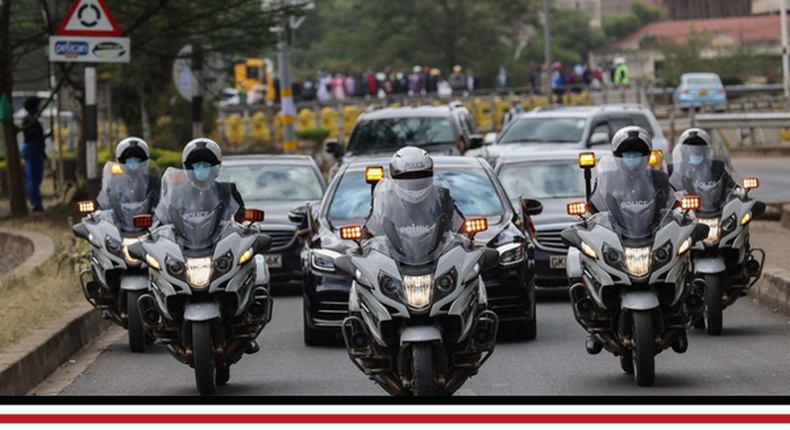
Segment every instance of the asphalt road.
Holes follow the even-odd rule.
[[[790,202],[790,158],[771,158],[749,159],[736,158],[733,161],[734,168],[741,177],[754,176],[760,178],[760,187],[752,192],[751,195],[767,203],[773,203]]]
[[[543,293],[538,311],[539,333],[536,341],[499,343],[494,354],[475,378],[468,382],[457,395],[718,395],[790,394],[790,372],[786,371],[786,358],[790,353],[790,320],[755,304],[745,297],[725,312],[725,331],[720,337],[710,337],[697,330],[690,332],[690,349],[682,356],[667,350],[657,357],[657,377],[655,387],[637,388],[631,377],[621,372],[617,359],[606,352],[590,357],[584,350],[585,333],[574,320],[563,290]],[[386,394],[353,366],[342,347],[308,348],[303,345],[301,327],[301,297],[276,297],[273,322],[260,335],[261,352],[247,357],[232,368],[231,384],[218,389],[217,395],[378,395]],[[196,393],[191,369],[179,363],[160,347],[141,355],[130,353],[124,336],[112,345],[60,394],[69,395],[191,395]]]

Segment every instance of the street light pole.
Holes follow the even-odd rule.
[[[551,72],[552,62],[551,53],[550,30],[549,5],[548,0],[543,0],[544,24],[544,37],[545,59],[547,70],[548,81],[547,84],[547,92],[550,105],[553,105],[553,101],[551,83]]]
[[[785,104],[784,108],[786,110],[790,109],[790,60],[788,57],[788,35],[787,12],[786,0],[780,0],[780,7],[782,47],[783,86],[784,90]]]
[[[290,43],[290,16],[284,15],[281,19],[281,28],[279,44],[279,59],[278,72],[280,80],[280,99],[282,115],[282,121],[284,129],[284,144],[283,148],[285,153],[290,153],[296,151],[296,142],[294,124],[294,105],[290,69],[289,47]]]

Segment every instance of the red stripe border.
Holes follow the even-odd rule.
[[[790,424],[790,415],[784,414],[666,414],[580,414],[568,415],[546,414],[310,414],[302,415],[288,414],[138,414],[0,414],[0,423],[5,424],[583,424],[587,423],[604,424]]]

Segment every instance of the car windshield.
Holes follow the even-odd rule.
[[[315,171],[310,166],[258,164],[259,165],[229,166],[225,168],[229,181],[235,183],[245,202],[270,201],[296,201],[319,200],[323,193],[323,188]]]
[[[690,77],[686,81],[687,84],[692,85],[717,86],[722,86],[720,79],[716,77]]]
[[[353,153],[376,152],[382,150],[397,149],[404,146],[424,146],[433,144],[452,143],[456,142],[455,134],[449,118],[396,118],[360,121],[355,127],[347,147],[348,151]]]
[[[513,163],[504,165],[499,175],[500,180],[508,195],[512,199],[520,197],[538,199],[583,197],[585,193],[585,186],[583,176],[580,171],[576,160],[566,162],[548,162],[539,164],[531,163]]]
[[[459,168],[455,169],[444,169],[438,168],[436,172],[436,178],[451,189],[457,208],[467,217],[484,217],[501,216],[504,208],[503,203],[493,184],[486,173],[480,169]],[[364,172],[358,171],[352,171],[344,175],[333,197],[328,214],[329,220],[336,225],[342,225],[345,221],[353,219],[362,219],[368,216],[370,209],[370,186],[365,181]]]
[[[567,118],[523,117],[504,131],[498,142],[499,144],[533,142],[540,143],[576,143],[581,141],[582,137],[587,121],[579,118]]]

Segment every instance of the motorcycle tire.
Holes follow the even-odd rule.
[[[713,336],[720,335],[723,325],[723,309],[722,302],[721,279],[721,275],[705,275],[705,280],[707,284],[707,289],[705,299],[704,317],[706,333]]]
[[[432,345],[429,343],[415,343],[412,347],[412,391],[414,396],[432,396],[436,394],[436,382],[433,359]]]
[[[146,343],[146,335],[137,303],[144,291],[128,291],[126,294],[127,319],[128,339],[131,352],[136,353],[140,353],[144,352]]]
[[[627,354],[619,356],[620,365],[621,369],[627,374],[632,375],[634,374],[634,365],[632,353],[629,351]]]
[[[214,352],[212,334],[212,324],[210,321],[192,322],[192,343],[195,378],[198,391],[201,395],[208,395],[213,394],[216,390],[216,371],[214,359]]]
[[[653,324],[652,312],[648,311],[635,311],[632,316],[633,320],[632,334],[634,345],[632,350],[635,382],[640,386],[649,386],[653,385],[655,377],[655,360]]]
[[[230,378],[230,365],[219,365],[216,369],[216,386],[226,385]]]

